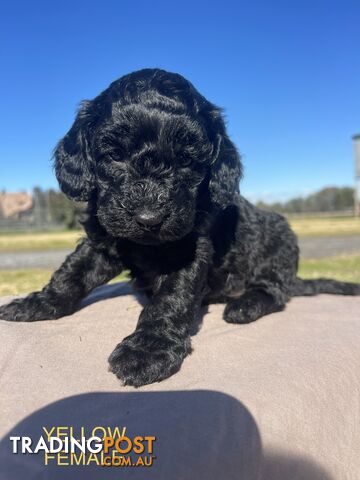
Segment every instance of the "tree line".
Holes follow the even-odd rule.
[[[348,210],[354,208],[354,189],[349,187],[328,187],[304,197],[297,197],[284,202],[267,203],[262,201],[256,202],[258,207],[265,210],[288,214],[295,213],[327,212]]]
[[[354,189],[349,187],[327,187],[316,192],[304,197],[297,197],[284,202],[267,203],[263,201],[259,201],[256,205],[260,208],[265,210],[288,214],[295,213],[342,211],[352,209],[354,205]],[[80,224],[79,222],[86,205],[72,202],[61,192],[53,189],[43,190],[37,186],[33,191],[34,214],[41,217],[40,219],[42,223],[50,222],[64,225],[68,228],[77,228]]]

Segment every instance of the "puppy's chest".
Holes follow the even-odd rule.
[[[168,275],[182,269],[194,259],[194,249],[187,245],[187,248],[165,247],[154,247],[140,246],[129,249],[124,260],[125,265],[130,271],[133,278],[146,278],[150,283],[159,276]]]

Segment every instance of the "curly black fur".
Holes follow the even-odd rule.
[[[120,78],[93,100],[84,102],[71,129],[55,149],[55,171],[62,190],[70,199],[88,202],[88,217],[84,225],[87,236],[53,276],[49,284],[42,290],[0,308],[0,318],[15,321],[33,321],[60,317],[74,312],[84,296],[125,269],[129,270],[136,285],[148,294],[151,302],[143,309],[135,332],[120,343],[109,358],[112,371],[126,384],[137,386],[164,379],[179,369],[184,358],[191,350],[189,329],[203,303],[226,302],[224,320],[233,323],[247,323],[284,308],[291,296],[321,293],[360,294],[360,286],[327,280],[305,282],[296,277],[299,253],[296,238],[285,219],[278,214],[261,211],[246,201],[238,192],[241,169],[240,156],[227,135],[221,111],[198,93],[192,84],[179,75],[156,69],[145,69]]]

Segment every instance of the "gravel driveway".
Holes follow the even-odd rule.
[[[360,254],[360,235],[355,236],[324,237],[304,237],[299,239],[302,258],[319,258],[335,256],[347,254]]]
[[[50,250],[48,251],[32,251],[0,252],[0,270],[9,269],[14,270],[18,269],[39,268],[43,268],[54,269],[59,266],[71,251],[67,250]]]
[[[318,258],[348,254],[360,254],[360,236],[344,236],[342,237],[304,237],[299,240],[302,258]],[[60,265],[64,259],[71,251],[69,250],[54,250],[42,252],[40,251],[30,252],[0,252],[0,270],[9,269],[44,268],[54,269]]]

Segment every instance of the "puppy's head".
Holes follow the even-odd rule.
[[[188,102],[171,104],[172,96],[168,96],[169,101],[149,102],[149,96],[138,102],[109,101],[108,96],[102,94],[92,102],[86,102],[80,110],[73,126],[65,137],[59,143],[55,151],[55,171],[62,189],[72,200],[96,202],[96,211],[99,222],[110,235],[127,239],[144,244],[157,244],[182,238],[192,230],[197,217],[206,202],[203,197],[207,197],[210,205],[225,208],[230,202],[238,188],[240,172],[240,163],[238,154],[226,135],[220,112],[208,103],[202,113],[189,110]]]

